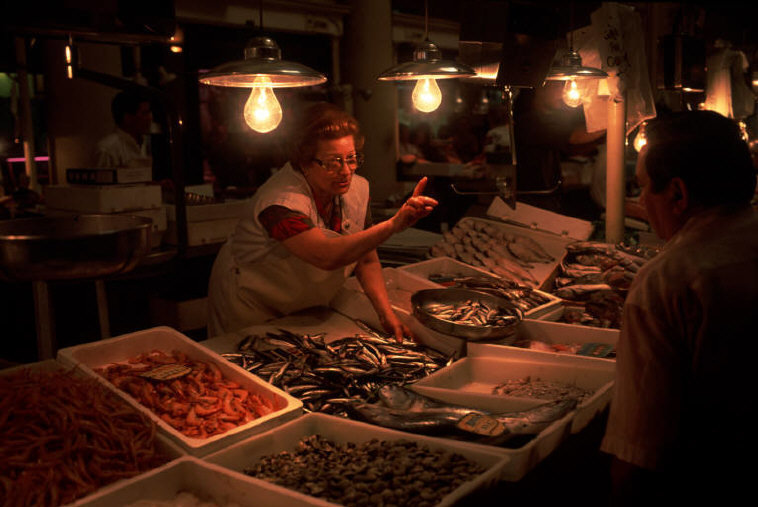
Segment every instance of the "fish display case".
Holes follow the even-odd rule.
[[[566,245],[576,240],[568,237],[478,217],[462,217],[451,230],[443,233],[443,239],[434,245],[429,252],[430,257],[450,257],[470,265],[481,268],[495,276],[513,283],[543,290],[551,286],[560,264],[566,253]]]
[[[521,322],[516,338],[511,346],[528,349],[535,352],[575,354],[607,361],[615,361],[615,357],[620,331],[616,329],[611,329],[576,325],[555,321],[548,315],[538,319],[526,319]],[[562,311],[561,306],[557,309]]]
[[[467,264],[450,257],[442,256],[399,267],[397,269],[431,282],[441,287],[459,286],[468,287],[478,290],[484,289],[486,292],[504,295],[510,300],[515,301],[523,313],[524,317],[534,319],[553,312],[560,306],[561,300],[551,294],[537,289],[517,290],[499,289],[500,279],[484,269]],[[471,283],[467,283],[466,279],[470,279]]]
[[[177,460],[131,479],[122,481],[106,487],[72,504],[71,507],[95,507],[163,505],[178,505],[239,506],[250,505],[252,500],[257,505],[273,507],[288,507],[293,505],[314,506],[324,507],[331,504],[255,478],[235,474],[224,468],[190,456],[185,456]]]
[[[65,348],[58,351],[58,361],[67,366],[74,366],[97,380],[154,421],[159,431],[173,440],[190,455],[201,456],[217,450],[257,432],[264,431],[285,421],[297,417],[302,411],[302,403],[298,400],[175,330],[167,327],[157,327],[105,340]],[[136,385],[149,384],[161,393],[160,399],[148,386],[149,395],[145,398],[141,389],[127,390],[132,380],[126,380],[117,387],[96,371],[114,365],[125,369],[141,362],[138,358],[155,354],[167,363],[147,372],[127,373],[122,377],[139,377],[147,374],[153,380]],[[196,368],[205,369],[219,390],[216,399],[203,399],[201,404],[188,400],[192,388],[200,392],[201,386],[174,385],[178,375],[187,375],[190,385],[197,382]],[[205,428],[202,417],[213,417],[217,413],[219,432],[208,431],[206,438],[201,435],[188,436],[186,430],[201,425]],[[242,410],[251,405],[240,406],[248,397],[265,404],[251,421],[247,416],[240,422]],[[168,390],[172,391],[170,408],[162,395]],[[193,364],[193,371],[188,373],[181,363]],[[167,357],[186,357],[185,361],[162,359]],[[177,418],[187,425],[186,429],[177,426]],[[230,398],[226,391],[232,392],[235,398]]]
[[[486,448],[464,442],[407,433],[337,417],[314,413],[305,415],[269,431],[251,437],[205,457],[208,462],[225,468],[242,477],[246,469],[256,469],[262,458],[285,453],[296,454],[300,461],[308,463],[309,456],[302,451],[306,446],[304,441],[317,435],[335,445],[325,444],[321,440],[319,453],[346,452],[353,455],[347,461],[356,464],[355,470],[345,472],[326,466],[311,466],[313,484],[303,484],[307,481],[297,481],[300,487],[310,487],[312,492],[323,496],[328,494],[319,486],[321,479],[338,483],[347,478],[346,484],[335,484],[341,494],[349,495],[350,487],[360,490],[359,483],[367,483],[374,487],[379,486],[378,482],[383,480],[385,488],[398,491],[402,488],[418,487],[422,488],[421,494],[430,494],[430,504],[441,506],[454,505],[469,495],[492,486],[496,483],[508,462],[509,457]],[[362,446],[373,444],[378,445],[385,442],[389,445],[401,444],[417,450],[397,453],[397,462],[377,473],[377,477],[364,465],[360,465],[362,458],[357,454],[366,452]],[[462,456],[473,469],[470,478],[442,497],[440,491],[427,491],[428,487],[440,482],[449,483],[452,477],[441,480],[442,473],[433,469],[438,464],[451,462],[453,455]],[[423,470],[412,482],[408,480],[416,463],[415,456],[422,456],[423,464],[419,468]],[[287,481],[288,470],[280,470],[277,474],[279,479]],[[329,477],[322,479],[320,471],[325,472]],[[348,497],[344,503],[355,505]],[[378,462],[376,458],[370,458],[370,462]],[[438,460],[432,456],[442,456]]]

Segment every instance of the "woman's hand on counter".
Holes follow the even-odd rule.
[[[412,340],[413,336],[408,327],[400,321],[394,311],[390,311],[380,316],[380,321],[385,331],[393,335],[397,341],[402,343],[404,339]]]
[[[423,177],[416,186],[410,198],[406,201],[392,218],[394,233],[400,232],[412,226],[419,220],[429,215],[439,203],[436,200],[430,197],[422,195],[427,182],[427,178]]]

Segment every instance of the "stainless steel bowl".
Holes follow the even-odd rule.
[[[149,250],[149,237],[152,220],[143,217],[119,215],[75,215],[64,217],[45,217],[0,221],[0,278],[11,281],[57,280],[96,278],[128,271],[133,268]]]
[[[491,294],[467,289],[452,288],[444,289],[428,289],[419,291],[413,294],[411,300],[414,316],[423,324],[431,329],[441,333],[454,336],[472,341],[487,341],[496,340],[506,343],[515,339],[515,335],[523,316],[521,311],[505,299]],[[472,325],[461,324],[439,318],[425,310],[428,304],[462,304],[469,301],[478,301],[514,317],[507,325],[492,326]]]

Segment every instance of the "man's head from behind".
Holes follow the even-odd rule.
[[[117,126],[123,130],[135,136],[141,135],[149,133],[152,120],[152,114],[149,100],[145,97],[137,93],[129,91],[122,91],[117,94],[112,101],[111,106],[111,111]]]
[[[642,150],[638,161],[637,176],[643,189],[642,198],[654,230],[664,239],[669,239],[696,210],[724,205],[747,205],[753,196],[756,184],[756,175],[746,143],[742,140],[738,127],[734,122],[716,113],[707,110],[678,113],[651,121],[646,128],[647,144]]]

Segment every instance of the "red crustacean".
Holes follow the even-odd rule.
[[[192,360],[178,350],[168,354],[158,350],[154,350],[129,359],[124,363],[116,363],[97,369],[96,372],[152,410],[162,420],[187,436],[197,438],[206,438],[223,433],[274,411],[273,403],[265,397],[247,390],[237,383],[224,378],[221,369],[214,363]],[[166,381],[156,380],[140,375],[158,366],[176,364],[188,366],[192,370],[184,376]]]

